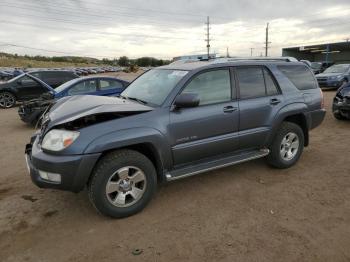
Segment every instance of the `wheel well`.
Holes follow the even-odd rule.
[[[100,159],[110,152],[118,150],[127,149],[133,150],[138,152],[146,156],[153,164],[156,169],[157,175],[157,181],[160,183],[164,182],[163,169],[163,165],[159,155],[156,149],[152,144],[148,143],[140,143],[142,144],[137,144],[119,148],[113,149],[106,151],[101,155]]]
[[[300,126],[303,131],[304,135],[304,145],[305,147],[308,146],[309,142],[309,136],[307,123],[306,118],[303,114],[295,114],[297,115],[292,115],[285,118],[283,121],[290,122],[291,122]]]
[[[3,90],[1,91],[0,92],[1,93],[2,93],[6,92],[12,94],[16,99],[17,101],[17,96],[13,91],[9,90]]]

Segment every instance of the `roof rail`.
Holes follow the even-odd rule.
[[[299,61],[295,58],[293,57],[232,57],[230,58],[221,58],[212,60],[212,62],[217,63],[229,62],[238,61],[278,61],[291,62],[295,62]]]

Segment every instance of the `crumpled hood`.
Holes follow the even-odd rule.
[[[316,78],[321,77],[328,77],[326,78],[333,76],[344,75],[341,73],[320,73],[322,74],[318,74],[317,73]]]
[[[113,112],[145,112],[153,110],[153,108],[145,105],[140,104],[136,102],[115,97],[96,96],[88,95],[76,95],[78,96],[65,97],[57,101],[52,107],[49,112],[48,116],[50,119],[51,125],[63,124],[86,116],[99,114]]]

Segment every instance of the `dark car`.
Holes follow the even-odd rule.
[[[333,105],[332,109],[334,117],[340,120],[344,120],[346,119],[350,120],[350,83],[347,83],[338,90],[333,101]]]
[[[321,73],[329,67],[333,65],[335,63],[331,62],[311,62],[311,65],[310,65],[314,73],[315,74],[319,74]]]
[[[55,89],[48,88],[48,92],[43,94],[37,99],[31,100],[22,104],[19,108],[18,113],[21,120],[25,122],[33,125],[37,124],[40,118],[47,108],[51,106],[59,99],[66,96],[79,95],[83,95],[112,96],[116,96],[120,94],[129,84],[129,82],[113,77],[105,77],[87,77],[74,79],[63,84]]]
[[[33,71],[33,72],[22,74],[4,83],[0,84],[0,108],[8,108],[13,107],[18,100],[20,102],[30,100],[38,97],[42,94],[48,91],[47,86],[43,85],[43,83],[38,81],[38,78],[49,85],[49,86],[54,88],[68,81],[79,77],[72,72],[68,71]]]
[[[14,77],[13,73],[9,72],[5,70],[0,70],[0,80],[5,81],[7,81]]]
[[[350,76],[350,64],[336,64],[326,69],[323,73],[316,75],[316,78],[321,88],[336,89],[349,82]]]
[[[87,186],[90,199],[93,204],[101,213],[114,217],[126,217],[141,211],[151,199],[159,183],[183,178],[204,172],[254,159],[266,157],[268,163],[277,168],[288,168],[296,163],[309,142],[309,130],[319,126],[324,118],[323,95],[311,70],[301,62],[233,61],[227,60],[198,62],[165,66],[149,70],[133,81],[119,97],[76,96],[61,98],[44,116],[40,131],[33,136],[30,143],[26,145],[26,158],[32,181],[40,187],[57,189],[79,192]]]

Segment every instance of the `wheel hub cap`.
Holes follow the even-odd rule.
[[[141,199],[146,189],[147,184],[146,177],[142,170],[136,167],[132,166],[128,166],[119,169],[114,173],[111,176],[107,182],[106,187],[106,196],[109,202],[113,205],[119,207],[126,207],[130,206],[134,204]]]
[[[289,132],[291,133],[286,134],[284,138],[282,140],[280,148],[280,154],[283,160],[289,161],[293,159],[297,154],[299,149],[299,138],[297,134],[293,132]]]

